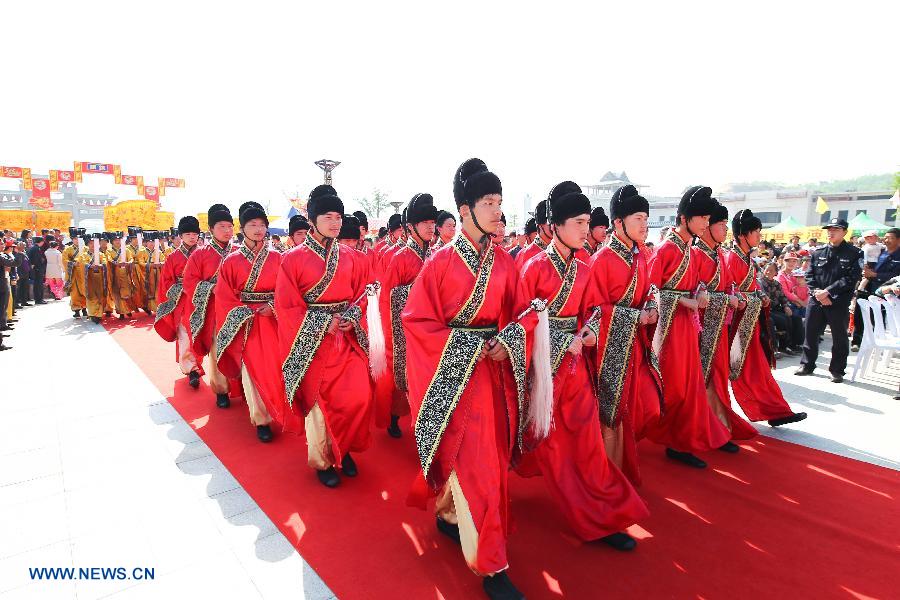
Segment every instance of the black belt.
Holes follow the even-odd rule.
[[[575,333],[577,329],[577,316],[572,316],[568,317],[549,317],[549,326],[551,330],[560,331],[567,333]]]
[[[491,339],[497,335],[499,331],[498,327],[495,325],[477,326],[454,326],[450,325],[451,329],[463,331],[473,334],[485,340]]]
[[[265,303],[274,301],[274,292],[262,292],[240,291],[240,301],[246,303]]]

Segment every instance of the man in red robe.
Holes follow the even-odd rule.
[[[565,181],[554,187],[547,200],[554,237],[546,251],[536,255],[524,265],[519,281],[514,314],[521,314],[535,301],[546,302],[549,330],[542,331],[543,325],[529,321],[526,331],[534,346],[530,368],[533,383],[529,400],[529,438],[534,438],[534,455],[552,497],[579,538],[585,541],[603,541],[618,550],[627,551],[636,547],[636,541],[623,530],[649,515],[647,507],[622,472],[608,460],[604,447],[597,400],[590,382],[589,371],[582,356],[582,348],[596,345],[597,314],[582,312],[582,299],[590,279],[589,266],[577,258],[589,234],[591,205],[575,182]],[[541,371],[548,362],[547,375],[552,375],[552,430],[548,412],[541,405],[541,387],[537,384],[544,375]],[[543,334],[549,342],[549,355],[541,355],[543,343],[537,342]]]
[[[749,209],[741,209],[732,220],[732,231],[735,241],[731,252],[726,255],[726,264],[732,278],[746,303],[745,308],[736,313],[731,325],[730,360],[730,377],[735,398],[746,416],[752,421],[767,420],[770,426],[778,426],[803,420],[808,415],[804,412],[794,413],[785,400],[771,373],[771,369],[774,365],[774,351],[769,340],[764,341],[761,332],[769,329],[759,327],[768,317],[769,299],[758,288],[755,265],[749,255],[751,250],[758,245],[760,240],[761,222]],[[765,345],[770,345],[766,353]]]
[[[707,307],[708,296],[699,283],[697,249],[693,247],[693,239],[706,229],[712,209],[711,188],[695,185],[687,190],[680,201],[677,213],[678,224],[655,251],[649,262],[651,279],[659,288],[659,316],[653,340],[653,351],[659,359],[664,395],[664,411],[659,421],[650,425],[647,435],[650,439],[666,446],[667,457],[697,468],[705,468],[707,464],[692,453],[719,448],[730,440],[730,434],[713,413],[708,404],[699,353],[699,309]]]
[[[275,309],[279,319],[279,342],[287,404],[283,421],[285,430],[297,433],[305,429],[308,449],[308,465],[316,471],[321,484],[335,488],[341,482],[336,467],[347,477],[357,476],[358,468],[350,453],[365,451],[370,445],[373,402],[368,360],[368,339],[364,324],[367,292],[367,266],[357,251],[336,241],[341,229],[344,207],[333,186],[321,185],[312,190],[307,209],[312,228],[303,245],[291,250],[283,257],[275,294]]]
[[[732,312],[740,306],[739,298],[731,293],[733,286],[729,270],[725,262],[725,252],[720,245],[725,242],[728,231],[728,209],[713,199],[714,204],[708,227],[695,241],[695,247],[700,251],[696,255],[700,281],[706,286],[709,302],[705,309],[700,309],[701,329],[699,347],[708,403],[712,411],[730,433],[732,440],[747,440],[757,435],[756,429],[732,410],[728,386],[729,378],[729,343],[728,326]],[[729,441],[719,448],[725,452],[736,453],[740,447]]]
[[[592,210],[590,217],[590,228],[589,233],[583,248],[589,258],[598,252],[606,242],[607,238],[607,234],[610,224],[609,218],[602,207],[597,207]]]
[[[191,300],[188,306],[188,319],[194,355],[199,363],[209,354],[208,369],[210,386],[216,395],[216,403],[219,408],[228,408],[230,404],[229,391],[233,387],[236,396],[240,388],[239,382],[230,382],[218,367],[214,345],[216,329],[215,299],[213,294],[221,264],[232,250],[233,222],[229,209],[221,204],[214,204],[208,211],[208,224],[212,237],[209,242],[192,253],[185,266],[183,284],[185,296]]]
[[[384,273],[380,293],[381,313],[383,324],[387,370],[375,381],[376,399],[376,427],[386,427],[390,437],[400,438],[402,434],[399,424],[399,418],[410,414],[406,370],[406,346],[401,323],[401,314],[406,304],[411,286],[418,275],[429,253],[430,245],[435,236],[435,224],[437,213],[431,194],[420,193],[413,197],[404,211],[406,218],[407,242],[394,253]]]
[[[421,470],[408,502],[424,509],[429,496],[436,496],[437,529],[460,544],[468,567],[484,578],[483,587],[490,598],[523,598],[507,576],[508,491],[507,475],[520,435],[519,412],[523,402],[526,360],[524,327],[512,317],[517,272],[512,258],[489,241],[501,220],[501,182],[480,159],[470,159],[460,166],[454,179],[454,195],[464,231],[427,260],[411,289],[402,317],[407,346],[407,380]]]
[[[587,352],[593,386],[599,400],[600,423],[607,456],[636,484],[641,482],[636,445],[659,418],[662,404],[662,383],[658,360],[651,347],[652,332],[658,316],[646,256],[640,248],[648,233],[649,204],[631,184],[617,189],[611,198],[610,209],[614,229],[606,245],[591,257],[589,282],[584,295],[582,311],[586,320],[599,308],[600,314],[596,327],[597,344]]]
[[[546,200],[542,200],[537,206],[535,210],[534,217],[537,229],[537,233],[532,242],[527,245],[522,251],[518,252],[515,258],[515,263],[517,270],[521,271],[527,261],[532,257],[546,250],[552,238],[552,232],[547,222],[547,215]]]
[[[291,247],[296,247],[303,244],[310,228],[308,220],[303,215],[297,214],[292,216],[289,222],[289,239]]]
[[[239,208],[239,220],[244,239],[239,249],[226,257],[221,266],[215,289],[215,304],[217,329],[215,346],[217,363],[222,373],[231,380],[241,380],[244,397],[248,405],[251,424],[256,427],[258,439],[262,442],[272,441],[271,421],[281,421],[284,395],[277,342],[278,324],[274,311],[274,293],[281,262],[281,254],[269,248],[266,239],[268,220],[264,208],[256,202],[246,202]]]
[[[190,386],[197,390],[203,370],[192,350],[190,341],[188,315],[189,298],[184,294],[183,283],[183,274],[189,258],[196,248],[200,232],[199,222],[195,216],[186,216],[180,219],[178,226],[178,236],[181,242],[177,249],[166,258],[161,271],[157,293],[158,304],[154,322],[155,331],[165,340],[176,344],[176,359],[183,374],[188,376]]]
[[[394,213],[388,219],[388,234],[384,239],[384,243],[377,252],[373,260],[376,278],[379,282],[383,279],[385,271],[389,264],[390,258],[399,248],[398,244],[402,243],[404,236],[402,221],[402,215],[398,213]]]

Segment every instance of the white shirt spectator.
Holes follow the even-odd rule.
[[[51,279],[64,279],[64,272],[60,250],[53,248],[48,248],[45,253],[47,261],[46,278]]]

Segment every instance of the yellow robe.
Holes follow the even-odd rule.
[[[161,249],[159,256],[159,263],[153,263],[153,249],[143,249],[148,255],[148,263],[145,270],[146,278],[145,288],[146,296],[146,306],[151,312],[156,313],[158,304],[157,299],[157,294],[160,274],[164,264],[166,256]]]
[[[83,263],[78,261],[78,257],[86,251],[80,249],[74,244],[66,247],[62,253],[62,260],[66,274],[65,291],[69,294],[70,300],[70,307],[73,312],[86,308],[86,295]]]
[[[116,312],[120,315],[126,315],[130,314],[134,311],[135,307],[133,300],[133,286],[131,276],[131,272],[132,265],[128,264],[128,252],[126,249],[126,262],[122,263],[118,263],[119,250],[111,246],[107,251],[107,257],[110,267],[108,271],[110,293]]]
[[[146,268],[150,258],[146,248],[142,247],[138,248],[129,244],[127,248],[126,262],[132,263],[133,267],[131,270],[132,292],[132,304],[135,309],[146,308],[147,304],[146,291]]]
[[[106,308],[109,294],[109,279],[107,275],[108,259],[107,254],[99,252],[99,266],[94,265],[94,255],[88,250],[78,255],[77,259],[81,266],[82,273],[86,273],[86,303],[89,316],[102,318]]]

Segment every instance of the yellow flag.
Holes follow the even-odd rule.
[[[830,210],[829,206],[827,204],[823,198],[819,196],[816,202],[816,209],[815,209],[818,214],[822,214]]]

